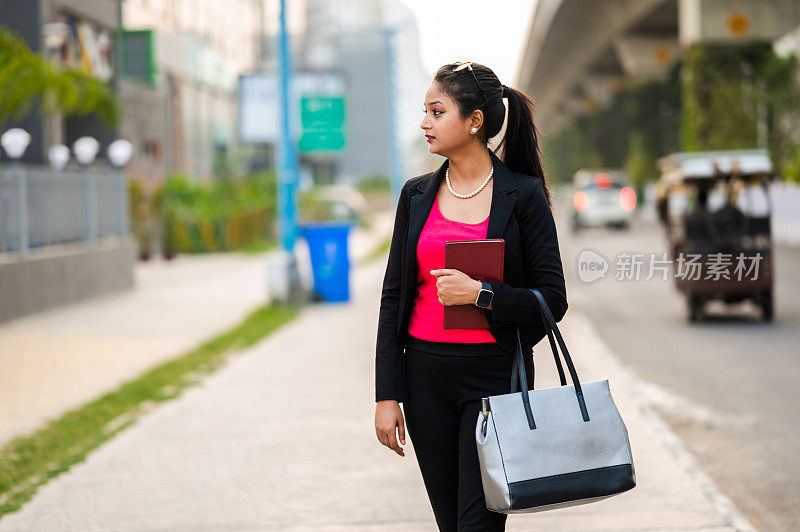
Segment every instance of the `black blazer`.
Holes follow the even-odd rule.
[[[501,238],[505,239],[504,282],[490,282],[494,294],[491,311],[484,309],[490,332],[501,346],[510,354],[516,353],[516,325],[520,326],[523,353],[528,354],[546,334],[539,312],[538,302],[529,288],[538,288],[547,302],[556,320],[560,322],[567,309],[566,289],[554,219],[546,199],[541,179],[513,172],[487,147],[493,163],[493,190],[486,239]],[[409,179],[404,185],[399,197],[388,259],[383,282],[377,333],[375,379],[376,401],[394,399],[402,403],[407,397],[407,382],[405,352],[409,316],[417,291],[417,267],[416,250],[419,237],[428,216],[448,164],[446,159],[438,170]]]

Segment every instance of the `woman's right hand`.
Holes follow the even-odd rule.
[[[396,430],[399,436],[399,440],[401,444],[405,445],[405,434],[404,417],[397,400],[383,400],[376,402],[376,410],[375,419],[376,435],[381,443],[395,451],[399,455],[404,457],[404,450],[398,443],[398,439],[395,434]]]

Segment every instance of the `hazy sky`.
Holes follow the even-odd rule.
[[[435,0],[401,0],[416,14],[420,35],[420,52],[424,68],[432,76],[436,69],[442,65],[456,61],[474,61],[492,68],[502,83],[514,85],[518,58],[536,0]]]

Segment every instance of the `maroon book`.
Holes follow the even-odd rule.
[[[445,269],[456,269],[475,279],[482,281],[503,281],[504,249],[504,239],[486,239],[482,240],[445,241]],[[465,328],[489,328],[484,311],[469,304],[462,305],[444,305],[443,329]]]

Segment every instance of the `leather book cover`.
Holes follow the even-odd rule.
[[[483,240],[469,240],[445,241],[445,268],[460,270],[472,278],[483,281],[503,281],[504,249],[504,239],[485,239]],[[444,327],[446,329],[463,328],[489,328],[484,311],[469,304],[463,305],[444,305]]]

